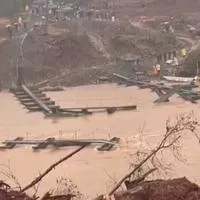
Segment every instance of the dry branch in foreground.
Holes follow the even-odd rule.
[[[22,193],[36,185],[38,183],[48,174],[57,166],[63,162],[70,158],[74,155],[76,154],[86,147],[88,145],[83,145],[85,146],[82,146],[66,156],[59,160],[55,163],[53,164],[49,167],[40,175],[34,179],[31,183],[24,187],[21,191]]]
[[[185,131],[189,131],[189,132],[194,134],[195,138],[196,136],[199,141],[199,137],[195,132],[195,131],[198,125],[199,125],[197,120],[193,118],[193,114],[189,114],[187,115],[183,115],[179,116],[174,124],[171,124],[169,120],[167,121],[166,126],[166,132],[157,147],[153,149],[150,153],[146,155],[142,161],[133,169],[120,180],[112,189],[108,194],[109,196],[113,195],[124,182],[134,176],[150,159],[154,159],[155,156],[160,152],[166,149],[171,148],[172,148],[173,151],[177,151],[178,153],[178,149],[176,145],[180,142],[180,140],[185,132]],[[152,169],[146,174],[149,175],[150,173],[156,170]],[[140,180],[144,180],[145,177]]]

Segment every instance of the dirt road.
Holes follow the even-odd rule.
[[[185,41],[189,48],[189,52],[187,53],[191,54],[194,50],[195,51],[200,48],[200,40],[195,40],[185,34],[175,33],[177,39],[180,40]],[[155,34],[159,32],[154,29],[149,27],[142,23],[138,21],[129,20],[130,24],[133,26],[148,32],[154,33]]]

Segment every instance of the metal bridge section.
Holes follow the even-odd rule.
[[[17,137],[16,139],[12,140],[6,140],[0,145],[0,149],[12,149],[16,147],[16,146],[31,145],[34,150],[45,149],[49,147],[50,145],[56,148],[69,147],[78,146],[89,145],[87,146],[94,145],[98,145],[97,150],[100,151],[110,151],[116,148],[120,142],[120,138],[114,137],[109,140],[101,139],[62,139],[50,138],[38,140],[24,140],[24,138],[22,137]]]
[[[37,106],[41,108],[41,110],[42,110],[47,113],[51,114],[52,112],[52,111],[46,104],[50,102],[51,101],[46,102],[46,103],[43,101],[39,99],[40,98],[35,95],[34,94],[29,88],[24,85],[22,85],[22,89],[24,92],[26,94],[34,101]],[[39,94],[43,94],[41,93],[39,92]]]
[[[166,85],[163,83],[154,83],[142,81],[137,81],[119,74],[114,73],[113,76],[114,77],[121,81],[116,81],[119,83],[124,84],[127,86],[136,86],[141,89],[149,89],[157,94],[158,98],[153,102],[156,103],[161,103],[168,102],[170,97],[175,94],[178,94],[180,97],[181,98],[192,103],[198,103],[196,102],[200,100],[200,91],[198,90],[194,90],[196,89],[200,86],[197,85],[192,83],[186,83],[188,84],[182,83],[177,84]]]
[[[44,93],[39,89],[35,87],[28,87],[24,84],[22,84],[16,88],[10,90],[15,94],[15,95],[22,105],[23,105],[30,111],[35,112],[33,111],[38,111],[42,112],[47,116],[73,117],[87,115],[93,114],[95,112],[106,112],[109,114],[111,114],[117,111],[130,110],[136,110],[137,106],[135,105],[112,106],[104,106],[88,107],[62,108],[59,106],[55,105],[55,101],[53,101]]]
[[[45,113],[46,114],[51,114],[53,113],[53,109],[56,108],[55,103],[56,102],[51,101],[50,98],[46,97],[47,96],[38,89],[32,88],[31,89],[26,86],[27,85],[22,84],[21,87],[16,88],[11,90],[15,95],[18,99],[22,105],[24,105],[28,110],[33,111],[41,111]]]

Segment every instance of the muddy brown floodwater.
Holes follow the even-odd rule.
[[[165,123],[167,119],[181,113],[194,111],[197,116],[200,109],[200,104],[193,105],[176,97],[172,97],[171,102],[160,105],[154,105],[152,102],[157,96],[148,90],[140,90],[134,87],[126,87],[114,85],[101,85],[99,86],[88,86],[69,88],[64,92],[48,93],[58,104],[66,107],[85,106],[137,104],[138,108],[137,111],[129,111],[117,112],[111,115],[104,113],[98,113],[88,117],[53,119],[44,119],[44,115],[38,112],[30,113],[24,108],[19,103],[11,93],[5,92],[0,93],[0,140],[11,139],[20,136],[30,139],[39,139],[48,137],[67,138],[108,138],[114,136],[122,138],[122,143],[116,151],[108,152],[97,152],[94,148],[86,149],[75,156],[55,169],[49,176],[45,178],[40,187],[40,194],[54,187],[56,178],[63,176],[71,178],[78,186],[85,193],[90,196],[94,196],[103,191],[107,191],[112,184],[111,177],[117,180],[129,169],[128,161],[129,153],[133,152],[142,146],[146,146],[147,140],[150,145],[155,143],[165,130]],[[72,150],[65,148],[58,150],[49,149],[37,152],[33,152],[31,148],[26,146],[0,152],[0,164],[9,165],[21,184],[24,185],[28,183],[51,164]],[[194,182],[200,183],[199,166],[200,168],[200,148],[197,141],[188,136],[184,140],[183,154],[188,158],[187,165],[175,162],[175,170],[173,176],[185,176]],[[0,179],[6,179],[1,174],[0,172]],[[131,141],[131,145],[127,145],[126,141]],[[4,169],[4,166],[0,166],[0,171]],[[143,142],[139,139],[142,134]],[[172,159],[169,156],[168,160]]]

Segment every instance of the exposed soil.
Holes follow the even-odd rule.
[[[192,183],[185,178],[178,178],[180,179],[166,180],[161,180],[147,181],[140,184],[133,188],[130,187],[127,191],[119,192],[114,195],[115,196],[115,200],[173,200],[199,200],[200,198],[200,189],[198,185]],[[8,185],[2,182],[1,184],[0,193],[0,199],[3,200],[32,200],[35,198],[32,198],[27,195],[16,190],[12,190]],[[73,194],[67,194],[63,195],[61,194],[56,196],[52,196],[48,193],[41,199],[46,200],[51,200],[49,199],[58,200],[69,200],[76,196]]]
[[[198,8],[200,4],[200,0],[196,0],[192,1],[192,3],[188,0],[164,0],[166,1],[160,0],[151,0],[135,1],[128,0],[124,1],[117,1],[120,3],[116,3],[116,13],[122,17],[125,16],[130,16],[132,17],[140,15],[151,16],[175,16],[184,14],[188,14],[188,15],[195,12],[199,12]]]
[[[73,85],[88,84],[97,82],[98,77],[103,76],[109,77],[112,73],[120,70],[120,74],[127,70],[120,67],[116,60],[120,57],[129,54],[135,56],[139,56],[147,71],[152,65],[152,61],[157,53],[161,51],[167,51],[171,49],[180,49],[183,44],[172,35],[168,35],[160,33],[156,31],[151,33],[145,29],[141,29],[128,22],[110,23],[87,21],[83,21],[78,34],[72,26],[77,23],[65,25],[66,32],[59,35],[54,35],[50,34],[47,36],[40,35],[37,31],[30,33],[26,39],[23,47],[25,60],[24,65],[24,72],[27,82],[35,82],[43,80],[53,75],[58,75],[60,71],[65,70],[66,74],[64,82],[62,78],[62,84],[69,86]],[[133,74],[134,72],[133,68],[128,69],[127,73]]]
[[[0,67],[0,75],[1,79],[0,84],[4,87],[8,88],[9,87],[15,82],[16,78],[16,69],[17,51],[17,46],[16,42],[12,42],[8,40],[4,40],[0,46],[0,58],[1,62]]]
[[[179,178],[181,179],[165,180],[167,181],[161,180],[149,181],[139,184],[136,189],[135,187],[135,192],[131,191],[131,189],[129,189],[127,193],[120,195],[116,196],[116,200],[173,200],[182,200],[180,199],[189,200],[199,200],[200,198],[200,189],[197,185],[192,183],[185,178]]]
[[[55,82],[68,86],[82,85],[87,84],[95,84],[100,77],[110,77],[113,72],[125,73],[130,75],[135,72],[132,68],[126,69],[118,65],[116,61],[119,57],[127,54],[131,54],[142,57],[143,67],[147,70],[151,67],[157,53],[181,48],[186,45],[191,46],[199,40],[189,35],[185,27],[189,24],[199,27],[199,14],[200,0],[145,0],[141,1],[135,0],[125,0],[123,1],[116,1],[114,6],[113,2],[109,1],[108,10],[112,10],[115,14],[117,18],[116,22],[88,20],[72,20],[63,24],[52,25],[49,30],[49,35],[41,35],[41,30],[31,32],[26,39],[23,46],[24,54],[24,61],[23,65],[25,80],[29,83],[36,83],[54,76],[65,74]],[[161,180],[143,182],[138,186],[139,190],[133,193],[130,187],[126,193],[116,196],[116,200],[123,200],[127,199],[132,200],[198,200],[200,199],[200,188],[196,185],[190,182],[185,178],[165,181]],[[7,41],[7,31],[4,29],[9,20],[3,19],[0,22],[0,79],[2,87],[8,88],[15,82],[16,76],[16,64],[18,49],[16,38]],[[0,187],[0,200],[33,200],[30,197],[12,189],[3,183]],[[196,68],[196,62],[199,57],[199,46],[193,47],[193,50],[183,66],[187,75],[195,76]],[[162,33],[160,22],[171,19],[169,18],[173,16],[172,22],[178,33],[170,34]],[[95,0],[89,0],[80,3],[82,7],[90,5],[103,10],[102,5]],[[146,23],[147,28],[140,25],[144,22],[140,19],[144,16],[149,16],[145,19],[151,18],[152,22]]]
[[[38,66],[50,67],[59,68],[65,68],[72,69],[80,67],[84,68],[93,65],[97,65],[102,64],[105,60],[102,55],[93,48],[89,42],[89,39],[87,35],[82,35],[80,36],[71,34],[67,34],[59,37],[55,36],[55,37],[51,36],[47,37],[31,34],[28,37],[24,46],[26,59],[32,62],[33,65],[37,67]],[[32,58],[34,54],[34,60]]]
[[[155,62],[155,57],[158,53],[177,49],[178,50],[185,46],[191,46],[187,39],[191,36],[186,33],[186,27],[190,22],[197,25],[199,16],[196,12],[200,1],[196,0],[191,3],[186,0],[183,1],[179,0],[174,1],[170,0],[164,1],[159,0],[133,1],[128,0],[124,1],[118,1],[114,4],[108,0],[108,11],[110,12],[114,10],[117,17],[117,22],[106,21],[86,20],[72,20],[65,23],[57,23],[49,27],[49,35],[42,35],[37,30],[29,34],[24,43],[24,61],[23,66],[27,83],[35,83],[49,78],[65,71],[66,76],[59,81],[68,86],[75,85],[96,83],[99,76],[105,76],[109,77],[114,72],[133,74],[134,71],[131,67],[129,70],[122,68],[120,64],[115,61],[120,57],[129,54],[140,57],[142,62],[142,71],[149,71]],[[15,39],[1,45],[0,50],[1,67],[0,69],[1,83],[2,87],[10,87],[16,78],[15,70],[16,64],[17,48]],[[160,23],[165,20],[169,20],[172,15],[173,19],[171,22],[178,32],[184,35],[184,39],[175,34],[163,34]],[[80,3],[82,7],[88,7],[105,10],[105,5],[94,0]],[[5,26],[2,30],[0,25],[0,31],[5,37]],[[183,16],[183,10],[185,11]]]
[[[6,26],[9,22],[9,20],[8,19],[0,18],[0,44],[6,39],[7,33],[5,28]]]

